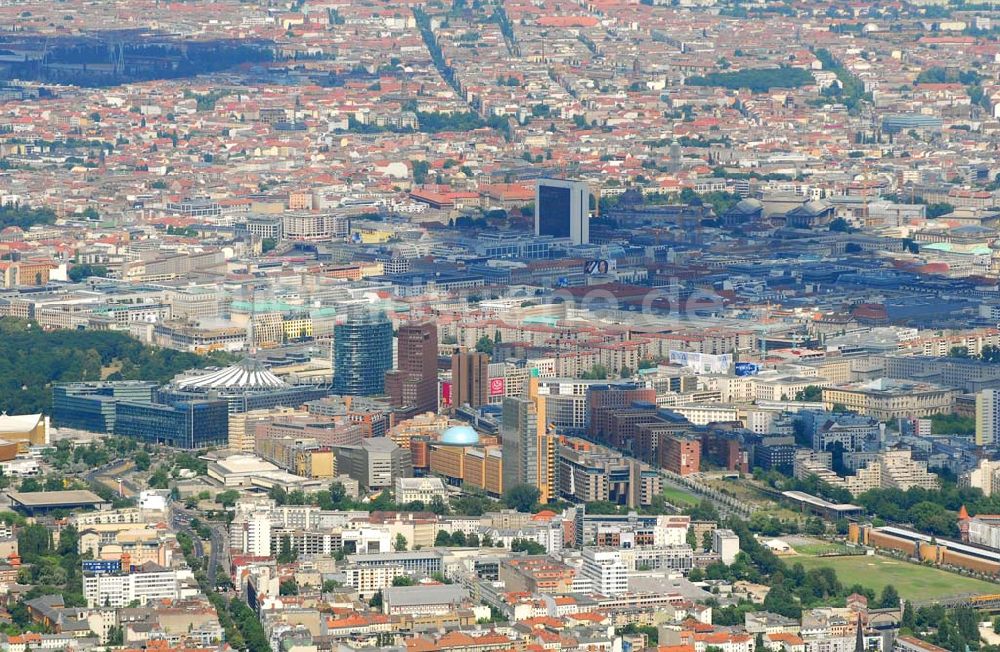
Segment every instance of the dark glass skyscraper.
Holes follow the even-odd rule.
[[[589,201],[590,193],[589,186],[584,182],[556,179],[540,179],[536,181],[535,236],[547,235],[556,238],[568,238],[574,245],[589,244]]]
[[[382,314],[348,318],[346,322],[335,325],[333,350],[334,364],[334,393],[345,395],[375,395],[384,393],[385,373],[392,368],[392,348],[393,330],[390,321]]]

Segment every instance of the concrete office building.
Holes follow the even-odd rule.
[[[401,325],[397,333],[397,369],[385,373],[385,388],[390,397],[390,404],[406,416],[437,411],[437,362],[438,350],[437,327],[432,321]]]
[[[235,548],[248,555],[265,557],[271,555],[272,518],[270,513],[263,509],[251,513],[233,523],[230,527],[230,535],[231,547]]]
[[[885,378],[880,378],[875,380],[838,385],[821,389],[824,410],[832,411],[834,406],[839,404],[852,411],[884,421],[889,421],[901,418],[920,418],[949,413],[953,410],[955,399],[960,393],[957,389],[921,382],[893,380]]]
[[[359,597],[365,600],[369,600],[376,594],[392,586],[393,580],[398,576],[406,574],[402,566],[371,566],[345,567],[340,571],[344,576],[346,585],[357,590]]]
[[[436,549],[425,550],[396,552],[377,554],[348,554],[347,559],[348,566],[360,568],[374,568],[385,567],[394,568],[401,567],[407,573],[431,576],[444,571],[443,553]]]
[[[345,215],[337,215],[326,212],[304,212],[290,212],[282,215],[282,233],[285,238],[296,240],[338,240],[346,238],[349,233],[350,225],[349,217]]]
[[[501,430],[501,439],[503,454],[503,485],[506,490],[519,484],[526,484],[539,488],[541,502],[546,504],[554,494],[556,470],[556,436],[547,431],[545,416],[545,397],[538,395],[538,378],[532,377],[529,382],[529,398],[505,397],[503,403]]]
[[[576,245],[589,244],[589,186],[583,182],[557,179],[539,179],[536,185],[535,216],[535,235],[567,239]]]
[[[560,378],[539,379],[538,386],[539,395],[545,397],[546,412],[545,417],[547,424],[560,434],[568,434],[581,435],[586,433],[588,413],[588,390],[591,385],[600,381]]]
[[[280,551],[286,540],[291,547],[304,555],[318,555],[329,556],[340,550],[346,553],[379,554],[389,553],[391,546],[390,533],[384,529],[364,528],[345,528],[336,527],[317,530],[311,529],[273,528],[271,535],[271,551]]]
[[[662,477],[658,471],[640,461],[627,458],[612,449],[601,447],[583,440],[566,438],[558,445],[558,490],[560,496],[577,503],[588,503],[598,501],[607,501],[632,508],[651,504],[653,497],[662,493]]]
[[[885,377],[902,380],[915,379],[950,387],[956,387],[968,392],[977,392],[984,389],[1000,387],[1000,366],[977,359],[968,358],[886,355],[879,358],[884,366]]]
[[[400,447],[390,439],[383,437],[365,438],[359,446],[333,446],[336,462],[336,469],[339,474],[345,474],[355,480],[363,487],[370,490],[384,489],[393,487],[396,478],[405,477],[412,477],[412,466],[409,450]]]
[[[846,452],[857,452],[879,448],[884,437],[884,427],[878,419],[849,413],[841,414],[830,414],[825,413],[811,413],[805,417],[807,433],[812,423],[812,435],[813,449],[818,451],[829,450],[833,445],[840,444]]]
[[[511,557],[500,562],[498,569],[499,580],[503,582],[507,591],[518,592],[560,594],[570,593],[573,589],[574,579],[577,574],[574,568],[551,556],[539,556]]]
[[[223,298],[222,293],[216,288],[212,286],[193,286],[174,289],[167,293],[167,301],[171,307],[171,318],[179,320],[189,320],[195,322],[201,320],[216,319],[220,317]]]

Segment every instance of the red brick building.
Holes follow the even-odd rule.
[[[660,444],[660,465],[667,470],[680,475],[687,475],[698,472],[700,468],[701,445],[699,440],[676,437],[666,437]]]
[[[437,364],[438,348],[437,327],[432,321],[406,324],[399,327],[397,335],[397,368],[386,373],[386,390],[390,397],[390,403],[394,408],[403,409],[407,416],[437,410]]]

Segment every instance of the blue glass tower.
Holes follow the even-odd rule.
[[[393,355],[392,350],[393,329],[390,322],[383,313],[350,318],[346,321],[335,326],[333,350],[334,362],[334,393],[344,395],[376,395],[384,393],[385,372],[392,368]]]

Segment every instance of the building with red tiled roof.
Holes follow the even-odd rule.
[[[770,649],[782,652],[804,652],[806,649],[805,641],[798,635],[786,632],[776,632],[763,635],[763,639],[766,646]]]
[[[599,23],[598,19],[591,16],[544,16],[537,19],[538,25],[545,27],[561,27],[565,28],[572,27],[593,27]]]
[[[434,639],[421,636],[406,639],[404,643],[408,652],[432,652],[439,651],[462,652],[499,652],[515,647],[515,642],[509,637],[492,631],[476,636],[461,631],[450,631]]]

